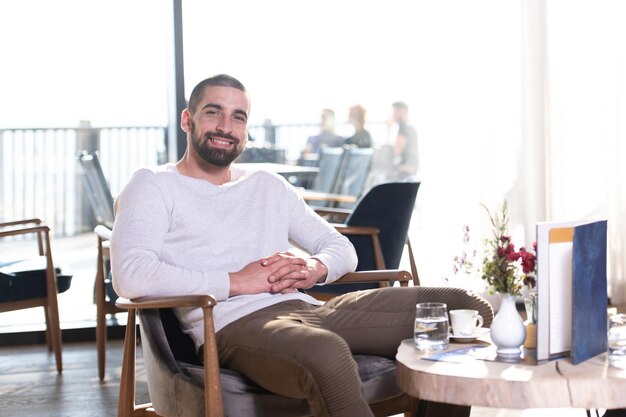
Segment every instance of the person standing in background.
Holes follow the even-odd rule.
[[[353,135],[345,140],[344,145],[354,145],[360,148],[368,148],[372,147],[373,143],[371,135],[369,131],[365,129],[366,111],[364,107],[360,105],[354,105],[349,110],[349,123],[353,125],[355,130]]]
[[[390,179],[399,180],[409,177],[414,176],[418,173],[418,142],[416,129],[408,123],[408,106],[405,102],[397,101],[392,104],[392,116],[390,121],[390,138],[392,139],[394,155],[393,166]]]

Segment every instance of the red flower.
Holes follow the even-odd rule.
[[[528,274],[535,271],[536,263],[536,258],[535,254],[527,251],[522,246],[518,252],[521,258],[521,263],[524,274]],[[533,247],[536,248],[536,243],[537,242],[533,243]]]

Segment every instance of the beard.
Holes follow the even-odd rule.
[[[229,134],[217,132],[207,132],[202,137],[198,134],[194,123],[192,123],[191,128],[192,144],[197,154],[206,162],[213,165],[223,167],[229,166],[241,153],[243,150],[243,146],[240,150],[238,147],[240,140]],[[218,137],[234,141],[234,145],[231,150],[219,149],[211,147],[209,143],[211,137]]]

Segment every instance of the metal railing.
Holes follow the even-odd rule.
[[[70,236],[93,229],[93,216],[84,198],[76,154],[83,150],[100,152],[104,171],[113,194],[117,193],[125,184],[134,170],[142,166],[161,164],[165,155],[166,133],[165,127],[118,127],[94,128],[84,123],[77,128],[0,129],[0,218],[5,220],[36,217],[43,218],[57,236]]]

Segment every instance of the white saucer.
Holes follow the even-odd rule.
[[[475,333],[473,335],[465,336],[456,336],[451,333],[450,335],[450,339],[461,342],[467,342],[472,341],[479,337],[486,335],[489,331],[489,328],[485,328],[481,327],[476,329]]]

